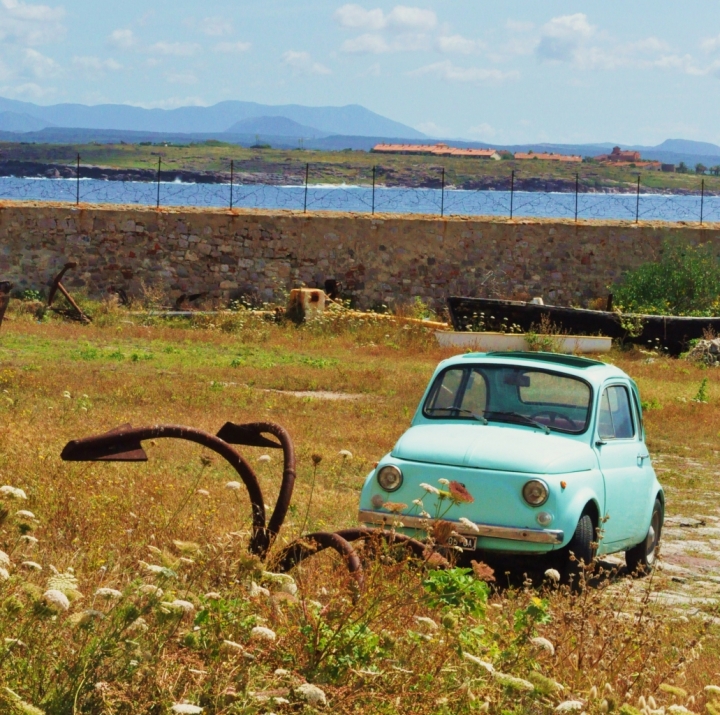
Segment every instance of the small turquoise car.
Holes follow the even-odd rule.
[[[443,524],[435,540],[465,551],[544,555],[555,554],[571,573],[581,560],[590,565],[595,556],[624,551],[629,572],[649,572],[654,565],[664,519],[665,497],[652,466],[646,445],[639,391],[633,380],[616,366],[585,358],[548,353],[467,353],[439,363],[409,428],[365,480],[361,495],[359,520],[363,525],[388,528],[422,539]]]

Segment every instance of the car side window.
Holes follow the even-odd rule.
[[[610,386],[604,391],[601,400],[598,421],[598,434],[601,439],[631,439],[635,433],[628,391],[624,386]]]

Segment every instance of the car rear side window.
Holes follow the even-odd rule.
[[[601,439],[632,439],[635,434],[629,395],[626,387],[617,385],[606,388],[602,395],[598,419],[598,434]]]

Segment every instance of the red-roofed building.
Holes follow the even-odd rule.
[[[636,163],[642,160],[640,152],[634,151],[623,151],[617,146],[613,148],[612,153],[597,156],[594,158],[598,161],[612,162],[629,163]]]
[[[471,157],[486,159],[499,160],[502,158],[495,149],[467,149],[452,147],[443,143],[439,143],[435,145],[393,144],[378,144],[371,150],[376,153],[395,154],[408,154]]]
[[[517,160],[525,160],[534,159],[550,161],[554,161],[578,163],[582,162],[582,157],[578,155],[566,155],[551,153],[537,153],[531,152],[525,153],[519,152],[514,154],[514,158]]]

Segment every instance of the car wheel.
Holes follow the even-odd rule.
[[[660,539],[663,522],[663,509],[661,501],[656,499],[654,505],[649,528],[645,539],[639,544],[629,549],[625,552],[627,568],[629,573],[641,572],[646,574],[652,571],[656,561],[657,549]]]
[[[593,563],[595,556],[595,531],[592,519],[589,514],[582,514],[572,538],[567,546],[566,577],[571,580],[575,588],[581,588],[583,579],[579,576]]]

